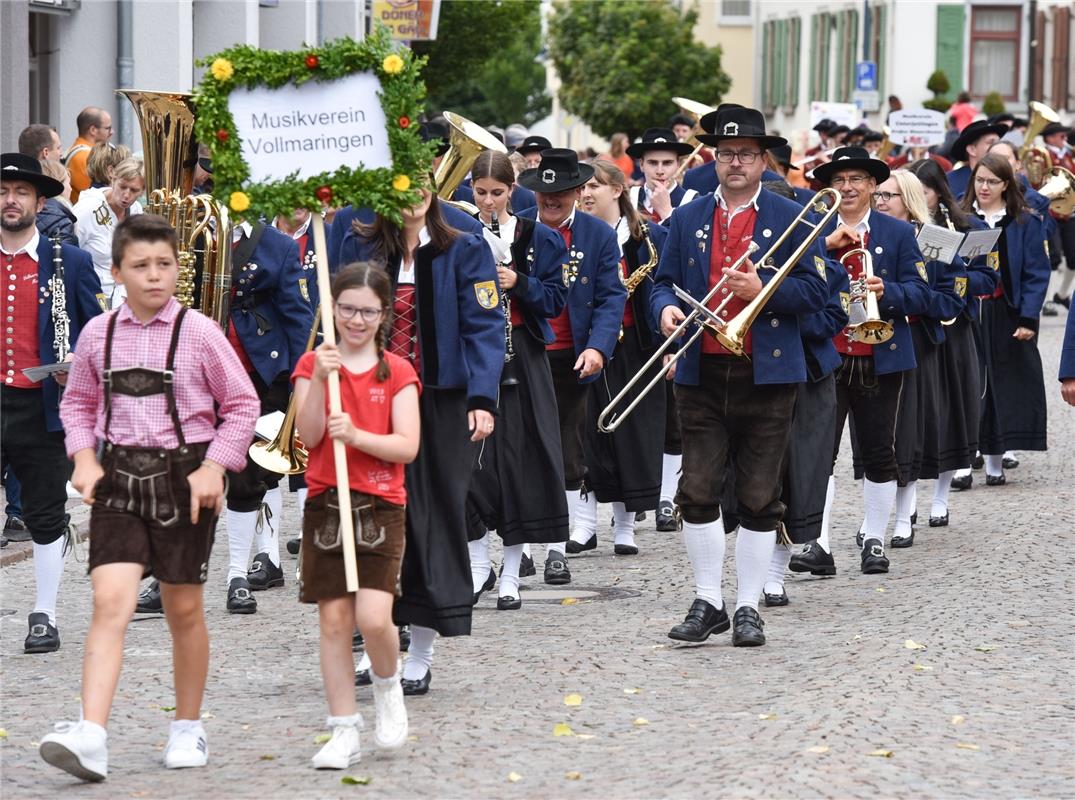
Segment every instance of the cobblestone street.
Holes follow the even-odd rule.
[[[1042,349],[1050,413],[1050,452],[1026,453],[1004,487],[986,488],[980,471],[970,492],[952,492],[950,528],[918,527],[914,548],[894,551],[888,576],[861,576],[854,541],[860,497],[847,455],[839,463],[833,542],[839,573],[833,580],[792,575],[787,583],[791,606],[763,610],[768,646],[734,650],[726,633],[699,647],[677,647],[665,636],[692,600],[693,583],[680,536],[654,532],[652,512],[638,530],[639,557],[614,557],[606,526],[597,550],[572,559],[573,584],[554,594],[537,579],[524,579],[522,611],[497,612],[495,591],[485,595],[475,613],[473,637],[438,641],[429,696],[408,699],[412,742],[390,758],[372,748],[372,692],[368,686],[356,690],[367,721],[364,760],[344,774],[369,779],[368,785],[344,785],[338,772],[314,772],[309,763],[326,714],[318,663],[316,611],[295,600],[294,557],[284,555],[287,586],[259,594],[256,616],[230,616],[225,610],[226,544],[220,531],[207,593],[212,669],[204,708],[211,755],[208,769],[168,772],[159,764],[171,714],[170,644],[163,617],[137,617],[128,632],[126,663],[109,729],[110,775],[103,785],[82,785],[39,760],[36,744],[56,720],[77,718],[82,646],[92,607],[85,567],[69,558],[58,607],[62,650],[49,656],[21,654],[34,594],[32,558],[8,565],[2,572],[2,793],[7,798],[110,798],[551,797],[1070,797],[1075,780],[1071,654],[1075,650],[1070,599],[1075,410],[1062,405],[1055,377],[1065,316],[1042,322]],[[928,517],[932,482],[919,490],[919,519]],[[287,495],[285,533],[298,528],[293,495]],[[734,564],[725,569],[725,599],[734,604]],[[581,705],[564,704],[568,694],[581,695]],[[553,735],[564,722],[571,735]]]

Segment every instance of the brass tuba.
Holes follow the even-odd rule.
[[[1059,115],[1045,104],[1032,100],[1029,104],[1031,113],[1023,144],[1019,149],[1018,156],[1023,165],[1024,170],[1031,185],[1036,188],[1042,185],[1053,165],[1048,151],[1043,147],[1035,146],[1034,142],[1044,128],[1051,123],[1060,121]]]
[[[197,155],[197,143],[194,136],[195,112],[191,95],[186,93],[116,90],[130,101],[137,117],[142,138],[147,198],[146,212],[164,217],[176,230],[179,243],[179,277],[177,282],[176,299],[185,306],[195,308],[225,328],[229,311],[231,275],[231,227],[226,207],[207,194],[191,195]]]
[[[445,154],[434,172],[434,181],[437,195],[444,202],[451,203],[473,215],[479,210],[472,204],[451,200],[452,195],[470,171],[475,160],[485,150],[507,153],[506,146],[483,128],[458,114],[445,111],[443,115],[449,126],[449,149]]]

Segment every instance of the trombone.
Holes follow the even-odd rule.
[[[823,228],[838,211],[841,195],[836,189],[826,188],[818,192],[800,212],[770,248],[769,253],[775,252],[800,224],[809,228],[810,232],[754,299],[727,323],[719,314],[735,296],[730,294],[712,311],[707,305],[720,291],[728,279],[727,274],[717,282],[701,300],[696,300],[680,287],[672,286],[677,296],[692,307],[690,314],[682,321],[640,369],[601,412],[596,423],[601,433],[613,433],[647,395],[663,380],[669,367],[683,357],[705,331],[714,336],[720,344],[736,356],[744,356],[745,338],[752,324],[784,280],[822,232]],[[658,370],[633,400],[619,413],[617,408],[650,369],[661,360],[690,325],[696,325],[694,332],[673,354],[669,363]],[[729,269],[736,271],[760,247],[751,240],[746,250]],[[808,216],[812,211],[823,215],[816,223],[810,222]],[[830,201],[826,208],[825,199]]]
[[[867,344],[880,344],[889,340],[894,335],[894,326],[880,317],[876,293],[866,288],[866,281],[874,275],[871,255],[866,248],[855,248],[844,254],[840,259],[841,266],[845,266],[848,259],[855,255],[861,255],[863,266],[863,277],[855,282],[856,294],[865,294],[865,301],[861,302],[864,316],[860,322],[849,324],[847,335],[851,341]],[[861,304],[857,300],[856,305]]]

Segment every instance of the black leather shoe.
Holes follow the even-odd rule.
[[[717,609],[708,602],[700,598],[695,598],[683,622],[673,627],[668,633],[668,637],[675,640],[696,643],[704,642],[711,635],[715,633],[723,633],[729,629],[730,623],[725,608]]]
[[[596,533],[586,542],[581,544],[571,539],[566,542],[565,549],[568,554],[577,554],[586,551],[596,549],[598,541]]]
[[[644,522],[647,518],[647,512],[643,511],[635,512],[635,522],[637,523]]]
[[[9,541],[6,536],[0,533],[0,549],[4,548],[9,545]]]
[[[914,545],[915,531],[913,524],[909,536],[895,535],[892,538],[890,546],[894,548],[908,548]]]
[[[398,626],[398,632],[400,643],[400,652],[406,652],[409,647],[411,640],[411,632],[410,625],[406,624]]]
[[[656,517],[656,530],[660,532],[675,532],[678,528],[678,521],[675,507],[671,502],[663,501],[658,506]]]
[[[1054,302],[1050,301],[1046,301],[1043,305],[1041,312],[1041,316],[1051,317],[1055,317],[1059,315],[1059,313]]]
[[[855,540],[856,546],[861,549],[864,538],[864,531],[860,530],[856,533]]]
[[[284,575],[281,567],[273,565],[267,553],[259,553],[254,557],[252,565],[247,574],[247,580],[252,591],[260,591],[272,588],[284,586]]]
[[[297,537],[288,539],[286,543],[286,549],[289,554],[298,556],[301,548],[301,539]]]
[[[19,516],[10,515],[6,518],[3,534],[10,542],[25,542],[31,540],[31,535],[23,520]]]
[[[28,617],[29,631],[24,643],[24,653],[29,654],[45,653],[57,651],[60,647],[60,639],[57,628],[49,622],[48,614],[41,612],[33,612]]]
[[[229,584],[227,598],[227,611],[234,614],[252,614],[257,612],[257,601],[252,595],[250,586],[246,578],[238,577],[231,580]]]
[[[614,553],[617,555],[637,555],[639,551],[637,545],[618,544],[614,544]]]
[[[551,585],[564,585],[570,583],[571,577],[567,564],[566,558],[554,552],[549,555],[545,563],[544,572],[544,583]]]
[[[427,670],[426,674],[420,679],[414,680],[402,679],[401,683],[404,695],[409,696],[420,695],[424,695],[428,693],[431,679],[431,670]]]
[[[138,596],[136,608],[136,613],[144,614],[155,613],[163,613],[163,606],[160,588],[160,584],[158,580],[153,580]]]
[[[764,601],[765,607],[777,607],[789,605],[789,599],[785,589],[782,587],[781,593],[777,594],[763,592]]]
[[[536,575],[536,568],[533,558],[524,553],[521,560],[519,574],[520,577],[530,577]]]
[[[968,474],[964,476],[954,476],[951,480],[950,488],[960,491],[967,490],[971,488],[973,481],[973,474]]]
[[[356,670],[355,675],[355,685],[358,686],[372,685],[372,681],[369,669],[363,669],[361,670]]]
[[[1061,297],[1058,293],[1054,293],[1053,302],[1063,306],[1066,309],[1070,310],[1071,298],[1070,296],[1066,297]]]
[[[998,486],[1006,484],[1006,478],[1003,472],[1000,476],[986,475],[986,486]]]
[[[929,527],[947,527],[949,524],[949,512],[946,511],[944,515],[939,517],[931,516],[929,519]]]
[[[733,619],[732,644],[736,647],[752,647],[764,645],[766,641],[763,631],[764,624],[757,610],[746,606],[736,610]]]
[[[884,547],[880,540],[874,539],[870,539],[862,551],[861,560],[861,572],[864,574],[880,574],[887,573],[889,569],[889,561],[885,555]]]
[[[486,580],[482,586],[478,591],[473,593],[472,601],[472,605],[476,605],[479,601],[483,593],[490,590],[495,586],[497,578],[496,572],[490,567],[488,575]]]
[[[833,556],[824,550],[816,540],[809,543],[803,551],[792,556],[789,565],[789,569],[794,572],[808,572],[813,575],[820,576],[834,576],[836,572]]]
[[[974,457],[972,461],[972,469],[982,469],[984,466],[984,457],[981,453],[977,453]]]
[[[915,512],[913,512],[910,518],[910,522],[913,526],[917,524],[918,515],[916,510]]]
[[[356,630],[353,634],[352,641],[352,652],[357,652],[364,648],[364,638],[361,632]]]
[[[498,598],[497,605],[497,610],[517,610],[521,608],[522,603],[521,598],[510,596],[503,596]]]
[[[1002,461],[1002,467],[1005,469],[1014,469],[1019,467],[1020,463],[1019,459],[1012,456],[1003,456]]]

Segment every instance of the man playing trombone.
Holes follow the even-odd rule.
[[[698,643],[731,627],[721,589],[725,545],[719,505],[730,460],[734,464],[736,492],[741,523],[736,544],[738,591],[733,634],[734,646],[757,646],[765,643],[758,606],[784,510],[780,500],[783,469],[798,385],[808,377],[797,315],[819,311],[827,301],[824,255],[800,205],[761,188],[765,151],[787,141],[766,134],[764,118],[758,110],[728,106],[702,117],[699,140],[715,148],[720,187],[675,211],[651,296],[651,306],[665,336],[681,333],[688,305],[697,321],[723,333],[733,330],[736,316],[776,278],[778,288],[767,301],[749,334],[740,328],[742,358],[709,335],[689,347],[676,368],[675,389],[684,443],[683,468],[677,499],[682,513],[685,543],[695,576],[696,596],[683,622],[669,631],[670,638]],[[760,271],[748,257],[755,247],[762,253]]]

